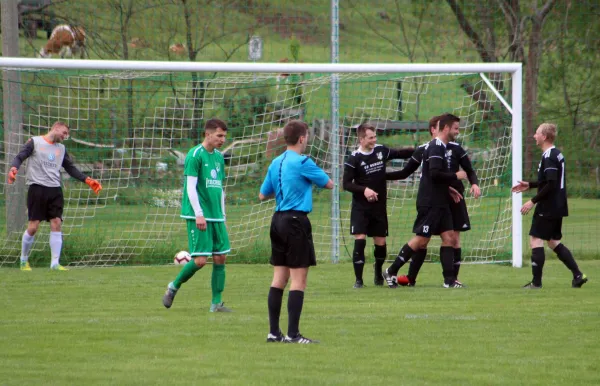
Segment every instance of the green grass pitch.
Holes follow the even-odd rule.
[[[580,289],[570,289],[570,274],[548,249],[543,290],[524,290],[519,288],[530,279],[530,268],[517,269],[495,265],[464,265],[460,277],[470,288],[455,290],[441,289],[440,265],[425,264],[417,287],[393,289],[372,287],[354,291],[352,265],[323,263],[311,270],[300,329],[305,335],[322,340],[320,345],[307,346],[265,343],[268,326],[266,298],[273,270],[267,265],[229,265],[224,301],[236,311],[230,314],[209,314],[211,266],[204,268],[182,288],[170,310],[164,309],[160,301],[166,285],[179,272],[177,267],[126,267],[53,272],[41,267],[29,273],[13,269],[0,269],[0,357],[0,385],[182,384],[349,385],[397,384],[498,385],[600,384],[600,299],[598,295],[599,261],[579,262],[591,281]],[[287,327],[285,292],[282,325]],[[370,278],[373,269],[367,265],[366,278]]]

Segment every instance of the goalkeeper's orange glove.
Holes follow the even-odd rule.
[[[13,166],[9,171],[8,176],[8,183],[11,184],[15,182],[18,170],[17,168]]]
[[[96,180],[89,177],[87,177],[85,181],[85,182],[97,195],[102,189],[102,187],[99,181]]]

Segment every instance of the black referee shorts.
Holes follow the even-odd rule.
[[[554,218],[547,217],[536,215],[533,216],[532,224],[530,230],[529,235],[546,241],[551,240],[562,240],[562,217]]]
[[[49,187],[33,184],[29,186],[27,198],[28,217],[29,221],[48,221],[54,218],[62,218],[64,203],[63,193],[61,187]]]
[[[449,206],[452,218],[453,226],[453,230],[461,232],[468,231],[471,229],[469,217],[465,200],[461,199],[458,203],[451,202]]]
[[[416,235],[429,238],[434,235],[439,235],[447,231],[453,230],[453,224],[451,210],[447,207],[417,207],[417,217],[413,227],[413,231]]]
[[[312,227],[309,219],[306,213],[297,211],[285,211],[283,212],[275,212],[272,218],[270,233],[272,252],[270,263],[274,266],[283,266],[291,268],[305,268],[316,265],[316,259],[312,235]]]
[[[388,224],[387,213],[385,207],[381,208],[373,205],[368,208],[364,208],[357,205],[352,205],[351,209],[350,224],[350,232],[352,235],[363,234],[369,237],[388,237]]]

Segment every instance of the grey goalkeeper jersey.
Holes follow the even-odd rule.
[[[61,181],[60,168],[63,167],[68,174],[81,181],[85,181],[86,176],[74,166],[62,143],[56,143],[52,144],[48,142],[41,136],[36,136],[28,140],[14,160],[11,165],[18,169],[25,160],[28,159],[26,184],[31,185],[35,184],[48,187],[61,187]]]

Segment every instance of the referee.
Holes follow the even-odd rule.
[[[260,190],[259,197],[261,201],[275,196],[276,204],[275,212],[272,218],[270,234],[272,253],[270,262],[274,267],[274,274],[268,297],[270,332],[267,337],[267,342],[279,342],[303,344],[318,343],[318,341],[303,337],[299,331],[299,323],[302,310],[308,271],[308,267],[317,265],[312,237],[311,224],[307,216],[312,210],[312,184],[328,189],[333,189],[333,182],[322,169],[317,166],[311,158],[302,154],[307,147],[308,139],[308,126],[302,121],[292,120],[284,128],[284,136],[287,146],[286,151],[272,161]],[[279,322],[284,289],[291,277],[291,281],[288,302],[288,329],[287,336],[283,335],[279,326]]]
[[[20,269],[24,271],[31,271],[28,259],[40,221],[50,221],[50,231],[51,269],[63,271],[69,270],[60,265],[59,261],[62,247],[62,235],[61,230],[64,201],[61,183],[60,169],[62,166],[70,176],[88,184],[97,195],[103,187],[99,182],[85,175],[75,167],[62,142],[68,138],[69,128],[64,122],[56,121],[46,135],[33,137],[29,139],[12,162],[8,175],[8,184],[14,183],[19,168],[25,160],[29,158],[26,176],[26,183],[29,187],[27,196],[28,220],[27,230],[23,233]]]

